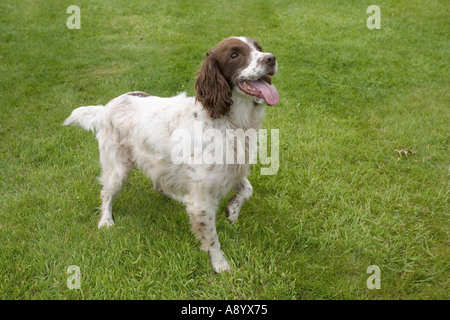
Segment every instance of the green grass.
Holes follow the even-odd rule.
[[[442,1],[230,1],[88,1],[69,3],[54,0],[32,1],[3,0],[0,6],[0,227],[0,299],[449,299],[449,290],[449,96],[450,2]],[[152,191],[151,181],[135,171],[114,206],[116,226],[107,230],[97,230],[100,185],[96,182],[100,171],[95,136],[76,128],[61,127],[62,121],[79,105],[104,104],[117,95],[132,90],[143,90],[155,95],[170,96],[184,90],[193,95],[194,75],[208,49],[229,35],[245,35],[257,39],[265,49],[277,55],[279,70],[273,81],[281,95],[280,105],[268,108],[264,128],[280,130],[280,169],[275,176],[261,176],[257,164],[249,177],[255,192],[233,227],[224,218],[224,201],[218,213],[218,231],[223,249],[234,271],[230,274],[214,274],[190,229],[185,207]],[[81,6],[81,30],[66,29],[67,8],[71,3]],[[374,3],[381,7],[381,30],[368,30],[366,8]],[[378,265],[381,270],[381,290],[369,290],[366,285],[368,265]],[[69,290],[66,285],[70,264],[81,268],[81,290]],[[411,156],[399,156],[395,150],[412,148],[416,153]]]

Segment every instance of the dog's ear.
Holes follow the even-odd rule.
[[[214,53],[210,52],[206,54],[206,58],[197,73],[198,76],[195,85],[195,90],[196,92],[195,99],[203,104],[204,109],[206,110],[211,118],[218,118],[226,114],[230,109],[232,103],[230,86],[222,74],[219,67]]]

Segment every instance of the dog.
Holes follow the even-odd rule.
[[[195,97],[188,97],[185,92],[169,98],[152,96],[142,91],[129,92],[115,98],[104,106],[86,106],[75,109],[63,124],[76,125],[95,132],[98,141],[101,167],[101,217],[97,227],[108,227],[114,224],[112,213],[113,201],[126,182],[132,169],[136,166],[152,179],[155,190],[185,204],[192,228],[201,244],[200,249],[208,253],[212,267],[217,273],[230,271],[230,266],[222,252],[216,230],[216,211],[221,199],[234,189],[236,193],[226,206],[226,215],[231,224],[235,222],[243,204],[252,196],[253,188],[247,178],[249,163],[197,163],[193,161],[173,162],[174,142],[172,134],[181,128],[191,133],[196,124],[201,124],[203,130],[213,129],[223,133],[239,129],[260,129],[266,105],[276,105],[279,101],[279,94],[270,81],[278,68],[276,57],[270,53],[264,52],[257,42],[247,37],[231,37],[223,40],[207,53],[197,74],[195,85]],[[238,146],[248,151],[249,147],[245,139],[221,146],[223,154],[234,154]],[[193,145],[204,146],[204,142],[194,137]],[[195,152],[183,155],[192,160]],[[235,140],[237,135],[225,138]]]

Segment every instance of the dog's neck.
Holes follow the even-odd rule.
[[[231,105],[230,110],[224,117],[229,123],[232,128],[237,129],[239,128],[245,130],[249,129],[253,129],[258,130],[261,126],[263,116],[264,118],[265,104],[259,104],[245,96],[244,95],[234,92],[232,94],[233,104]]]

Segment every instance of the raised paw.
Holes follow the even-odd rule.
[[[230,223],[230,224],[234,224],[237,220],[239,215],[240,207],[236,202],[232,201],[230,202],[229,202],[226,208],[226,216]]]

